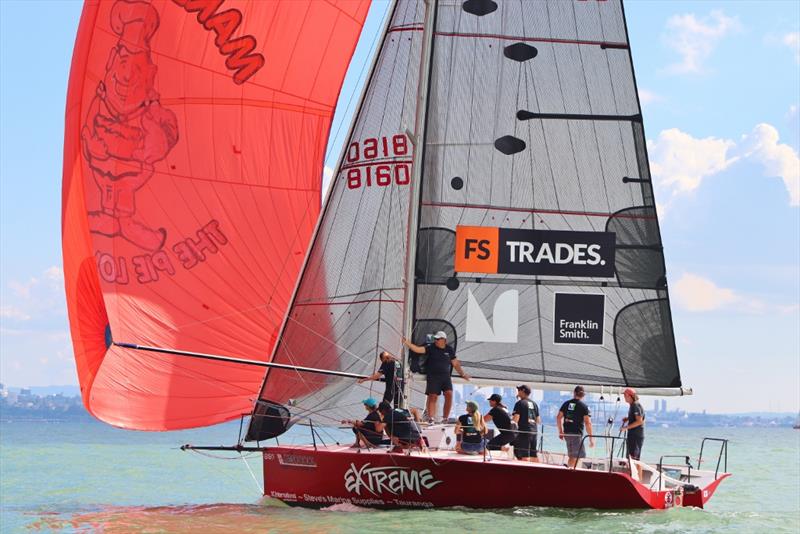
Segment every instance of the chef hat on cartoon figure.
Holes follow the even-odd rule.
[[[143,2],[129,2],[122,0],[117,0],[112,8],[110,17],[112,30],[120,37],[119,42],[132,52],[139,52],[150,49],[150,40],[159,25],[159,19],[158,12],[151,4]]]

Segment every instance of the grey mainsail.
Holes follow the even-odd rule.
[[[273,362],[362,374],[374,372],[379,350],[399,351],[405,312],[413,312],[412,340],[422,345],[434,331],[446,330],[464,367],[476,382],[526,382],[542,386],[579,383],[590,386],[662,388],[664,393],[682,393],[671,319],[663,254],[623,8],[619,0],[440,0],[427,3],[434,16],[426,17],[426,3],[409,0],[394,3],[380,48],[274,355]],[[351,379],[272,368],[268,371],[255,414],[287,404],[294,419],[307,418],[326,424],[363,413],[359,401],[376,390],[375,384],[358,385]],[[427,119],[418,125],[416,102],[421,91],[427,96]],[[409,248],[416,251],[413,281],[404,273]],[[411,180],[411,160],[420,160],[420,183]],[[433,31],[432,50],[423,47],[423,29]]]
[[[620,1],[441,1],[437,13],[419,236],[429,252],[418,255],[417,339],[445,321],[458,337],[458,355],[465,368],[477,379],[677,388],[681,385],[675,350],[660,237],[648,167],[642,123],[622,7]],[[454,271],[457,227],[501,228],[497,254],[523,252],[516,243],[529,242],[532,262],[480,273]],[[567,243],[593,242],[593,234],[611,234],[605,272],[587,265],[568,260]],[[552,261],[543,247],[559,247],[564,253]]]

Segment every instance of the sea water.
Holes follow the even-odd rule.
[[[664,511],[616,511],[527,508],[500,510],[455,509],[374,511],[343,504],[317,511],[276,505],[261,498],[261,461],[256,453],[245,459],[236,454],[182,452],[181,444],[228,445],[237,442],[238,423],[191,431],[156,433],[121,431],[93,421],[56,423],[0,422],[0,528],[1,532],[61,531],[84,532],[343,532],[418,533],[456,531],[483,532],[794,532],[800,531],[800,431],[787,428],[648,428],[643,457],[655,464],[661,454],[690,454],[695,463],[702,437],[711,436],[730,439],[728,467],[733,476],[723,482],[706,509],[675,509]],[[493,486],[475,479],[474,491],[494,494],[518,491],[514,487]],[[716,448],[710,444],[704,454],[705,469],[716,464]],[[564,446],[545,431],[545,447],[557,450]],[[298,442],[308,441],[308,436],[294,432],[288,439]],[[345,436],[321,434],[328,441]]]

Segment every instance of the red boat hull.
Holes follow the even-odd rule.
[[[485,462],[473,457],[432,458],[428,456],[337,448],[315,450],[310,447],[272,447],[264,450],[264,494],[288,503],[305,506],[322,507],[345,503],[378,508],[434,508],[456,506],[475,508],[504,508],[534,506],[612,509],[662,509],[677,506],[702,506],[711,496],[724,475],[708,487],[684,496],[682,489],[670,491],[652,491],[624,473],[570,469],[565,467],[504,460]]]

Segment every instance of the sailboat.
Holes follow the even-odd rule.
[[[714,471],[692,466],[689,456],[662,457],[656,465],[618,456],[620,437],[601,435],[609,455],[585,459],[569,468],[562,452],[541,450],[541,463],[519,462],[503,454],[468,456],[453,451],[452,425],[425,426],[426,447],[395,452],[385,448],[357,449],[322,442],[316,429],[359,417],[373,386],[355,381],[375,371],[381,350],[404,355],[403,408],[419,407],[425,378],[401,347],[402,337],[422,346],[434,332],[445,331],[473,384],[569,390],[576,384],[612,395],[631,385],[643,394],[683,395],[669,303],[665,265],[623,7],[619,0],[397,0],[390,5],[350,129],[320,214],[314,202],[333,105],[369,5],[359,1],[258,3],[223,11],[225,2],[117,2],[86,5],[78,34],[68,101],[64,183],[64,264],[73,340],[86,407],[98,418],[120,427],[153,430],[201,426],[241,417],[249,423],[244,440],[231,447],[185,447],[259,452],[263,459],[264,495],[295,505],[320,507],[342,502],[381,508],[560,506],[620,509],[705,505],[728,474],[724,439]],[[280,437],[292,426],[308,425],[311,445],[280,445]],[[150,71],[132,92],[131,56]],[[492,488],[513,487],[515,491],[476,492],[475,481]],[[182,38],[161,30],[167,23],[183,30]]]

